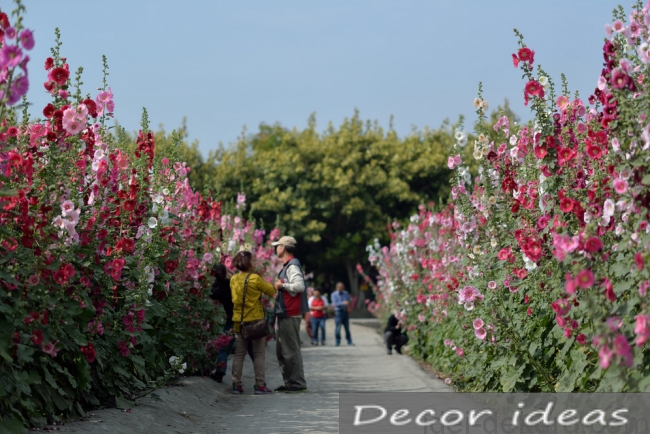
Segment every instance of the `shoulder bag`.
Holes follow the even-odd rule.
[[[265,337],[269,334],[269,327],[266,318],[249,322],[243,322],[244,316],[245,300],[249,278],[251,274],[246,277],[244,285],[240,326],[240,331],[241,335],[244,340],[253,340]]]

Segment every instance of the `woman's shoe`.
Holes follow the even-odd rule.
[[[324,340],[322,343],[321,341],[321,346],[325,346],[326,344],[326,343]]]
[[[314,346],[317,346],[318,344],[318,342],[313,342],[313,340],[311,344]]]
[[[265,386],[255,386],[254,390],[254,394],[256,395],[271,394],[274,393],[264,385]]]
[[[244,393],[243,388],[243,386],[237,386],[233,385],[232,389],[230,389],[230,393],[233,394],[242,394]]]

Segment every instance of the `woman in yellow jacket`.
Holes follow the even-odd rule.
[[[230,393],[237,394],[243,394],[243,386],[241,380],[244,360],[249,341],[242,338],[240,331],[240,324],[242,320],[242,304],[245,280],[248,276],[248,282],[243,317],[243,322],[249,322],[264,319],[265,315],[261,299],[262,293],[272,296],[277,292],[274,287],[257,274],[254,273],[253,259],[252,252],[242,251],[235,255],[233,259],[233,264],[240,272],[233,276],[230,281],[233,306],[233,314],[232,319],[234,324],[236,352],[232,369],[232,376],[233,386]],[[266,337],[252,340],[254,359],[255,385],[254,394],[259,395],[273,393],[266,387],[265,378],[265,363]]]

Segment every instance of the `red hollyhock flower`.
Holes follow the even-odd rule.
[[[545,97],[544,96],[544,91],[542,86],[538,81],[534,80],[530,80],[526,85],[525,89],[525,93],[529,95],[538,96],[541,98]]]
[[[105,229],[100,229],[97,234],[97,238],[100,239],[105,239],[108,235],[108,231]]]
[[[41,345],[43,341],[43,332],[39,329],[38,329],[34,331],[31,338],[30,338],[35,345]]]
[[[574,206],[574,201],[571,199],[565,197],[561,199],[560,204],[560,208],[563,212],[568,213],[572,211]]]
[[[585,244],[585,250],[589,253],[595,253],[599,251],[603,248],[603,244],[600,238],[594,236],[589,238]]]
[[[535,52],[527,47],[522,47],[524,48],[519,49],[518,54],[519,61],[528,63],[532,66],[534,62],[534,56]]]
[[[542,146],[536,146],[534,149],[534,155],[539,159],[543,159],[547,154],[547,152],[546,147]]]
[[[636,253],[634,259],[636,265],[638,270],[642,270],[644,265],[644,261],[643,257],[641,253]]]
[[[512,54],[512,59],[514,67],[517,68],[519,64],[519,59],[516,54]]]
[[[48,57],[45,61],[44,66],[45,70],[49,70],[53,67],[54,63],[54,61],[52,57]]]
[[[602,156],[602,150],[599,146],[591,144],[593,145],[587,145],[586,149],[588,156],[593,159],[600,159]]]
[[[51,70],[48,74],[48,79],[60,85],[64,85],[67,81],[69,77],[69,71],[62,67],[58,67]]]
[[[131,199],[127,200],[126,200],[123,206],[124,210],[127,211],[133,211],[136,207],[136,201]]]
[[[47,119],[51,118],[56,110],[54,106],[50,103],[43,109],[43,114]]]
[[[47,325],[49,322],[49,311],[47,310],[43,310],[41,317],[41,324],[43,325]]]
[[[81,352],[83,353],[87,361],[90,363],[94,362],[96,358],[96,353],[93,344],[89,342],[87,345],[83,346],[80,347]]]
[[[608,300],[612,302],[616,302],[616,295],[613,290],[613,286],[608,278],[604,278],[603,281],[603,285],[605,288],[605,294]]]

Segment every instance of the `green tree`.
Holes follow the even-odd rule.
[[[454,140],[449,123],[436,130],[415,131],[401,140],[392,129],[386,131],[371,121],[363,122],[356,113],[337,129],[332,125],[322,134],[317,133],[315,117],[311,115],[308,127],[302,131],[286,129],[279,125],[261,125],[257,134],[241,138],[233,149],[221,148],[210,157],[219,162],[214,175],[223,199],[233,198],[239,191],[246,192],[253,216],[268,222],[278,221],[283,231],[297,237],[301,246],[300,254],[310,269],[329,274],[338,279],[347,279],[353,292],[357,292],[356,263],[365,261],[365,246],[376,237],[387,241],[386,224],[395,219],[404,219],[424,201],[441,201],[449,196],[449,171],[445,164]]]

